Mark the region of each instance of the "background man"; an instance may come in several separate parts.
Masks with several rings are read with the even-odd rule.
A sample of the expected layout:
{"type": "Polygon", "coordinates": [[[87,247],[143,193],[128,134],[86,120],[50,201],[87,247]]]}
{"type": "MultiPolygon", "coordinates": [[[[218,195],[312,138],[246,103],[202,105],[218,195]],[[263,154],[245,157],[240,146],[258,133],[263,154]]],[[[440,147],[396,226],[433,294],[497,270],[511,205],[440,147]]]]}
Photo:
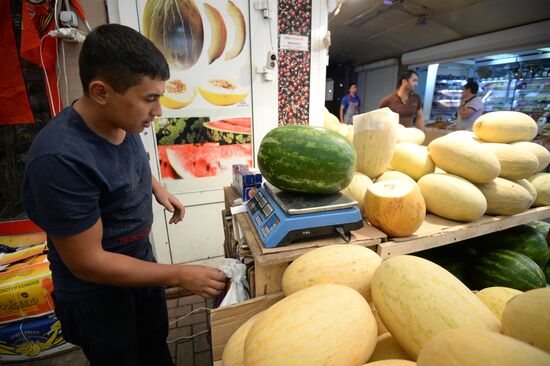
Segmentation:
{"type": "Polygon", "coordinates": [[[420,96],[413,92],[418,84],[418,75],[415,71],[407,70],[400,76],[399,80],[398,89],[394,92],[384,97],[379,103],[378,108],[388,107],[394,112],[399,114],[399,122],[406,127],[413,127],[415,118],[416,120],[416,127],[423,130],[425,126],[424,117],[422,111],[422,102],[420,96]]]}
{"type": "Polygon", "coordinates": [[[473,124],[478,117],[482,115],[484,107],[482,99],[477,96],[479,86],[477,82],[473,81],[469,81],[463,88],[463,92],[458,111],[457,122],[457,129],[464,130],[472,130],[473,124]]]}
{"type": "Polygon", "coordinates": [[[353,123],[353,116],[359,114],[361,104],[360,99],[356,94],[357,92],[357,83],[351,83],[348,89],[348,94],[342,98],[340,110],[340,122],[350,125],[353,123]]]}

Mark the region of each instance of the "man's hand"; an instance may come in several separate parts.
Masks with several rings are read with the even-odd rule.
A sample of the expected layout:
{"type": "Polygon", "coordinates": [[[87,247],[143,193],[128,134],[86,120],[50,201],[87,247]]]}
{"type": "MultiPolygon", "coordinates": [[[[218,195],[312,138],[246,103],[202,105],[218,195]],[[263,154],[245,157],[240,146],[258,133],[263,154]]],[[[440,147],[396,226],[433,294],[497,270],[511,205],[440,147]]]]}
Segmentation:
{"type": "Polygon", "coordinates": [[[221,292],[225,287],[225,276],[223,272],[217,269],[200,265],[176,265],[181,269],[177,280],[180,284],[180,286],[202,297],[206,298],[215,296],[221,292]]]}
{"type": "Polygon", "coordinates": [[[176,224],[182,220],[185,214],[185,208],[183,204],[173,195],[164,189],[156,179],[155,177],[152,177],[152,187],[153,193],[157,202],[167,209],[168,211],[174,213],[169,221],[170,224],[176,224]]]}

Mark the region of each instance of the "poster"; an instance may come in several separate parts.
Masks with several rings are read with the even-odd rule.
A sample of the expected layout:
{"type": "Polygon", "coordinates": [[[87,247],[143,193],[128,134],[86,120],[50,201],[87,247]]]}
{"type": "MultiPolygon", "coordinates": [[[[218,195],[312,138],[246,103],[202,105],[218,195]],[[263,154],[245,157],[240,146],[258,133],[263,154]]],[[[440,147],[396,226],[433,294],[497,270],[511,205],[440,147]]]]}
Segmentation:
{"type": "Polygon", "coordinates": [[[160,173],[161,180],[170,192],[175,193],[220,189],[231,182],[231,164],[245,164],[251,167],[253,159],[252,138],[251,73],[248,1],[244,0],[140,0],[138,8],[141,32],[161,50],[170,65],[170,78],[167,82],[165,93],[161,98],[163,116],[155,120],[154,127],[158,149],[160,173]]]}
{"type": "Polygon", "coordinates": [[[278,103],[279,125],[294,124],[307,125],[309,120],[310,78],[311,52],[311,29],[312,9],[311,0],[279,0],[278,18],[279,42],[279,67],[278,71],[279,89],[278,103]]]}

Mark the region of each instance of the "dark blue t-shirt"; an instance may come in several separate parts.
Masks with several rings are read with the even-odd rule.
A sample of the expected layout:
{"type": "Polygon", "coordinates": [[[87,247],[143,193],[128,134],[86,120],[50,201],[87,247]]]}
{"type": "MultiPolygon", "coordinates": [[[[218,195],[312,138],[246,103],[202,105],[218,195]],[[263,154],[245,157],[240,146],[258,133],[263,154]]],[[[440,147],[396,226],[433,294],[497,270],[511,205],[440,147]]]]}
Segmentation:
{"type": "Polygon", "coordinates": [[[94,133],[73,108],[69,107],[48,123],[35,139],[28,153],[23,185],[23,201],[29,217],[47,233],[50,265],[56,297],[68,301],[90,297],[112,287],[88,282],[75,277],[64,264],[56,250],[54,238],[71,236],[89,229],[101,216],[103,227],[102,247],[107,251],[119,253],[149,261],[154,261],[152,250],[148,237],[153,218],[151,174],[145,150],[138,134],[127,134],[121,145],[115,145],[94,133]]]}

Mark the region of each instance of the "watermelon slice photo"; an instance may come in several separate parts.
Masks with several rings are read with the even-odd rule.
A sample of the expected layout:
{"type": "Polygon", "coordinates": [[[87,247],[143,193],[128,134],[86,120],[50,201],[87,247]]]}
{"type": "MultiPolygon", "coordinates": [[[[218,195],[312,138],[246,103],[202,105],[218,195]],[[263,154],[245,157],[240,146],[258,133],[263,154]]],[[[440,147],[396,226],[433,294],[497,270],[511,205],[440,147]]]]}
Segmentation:
{"type": "Polygon", "coordinates": [[[242,144],[251,142],[252,133],[251,128],[251,118],[232,118],[230,119],[225,119],[216,121],[204,122],[203,124],[206,129],[206,135],[209,141],[224,144],[242,144]]]}

